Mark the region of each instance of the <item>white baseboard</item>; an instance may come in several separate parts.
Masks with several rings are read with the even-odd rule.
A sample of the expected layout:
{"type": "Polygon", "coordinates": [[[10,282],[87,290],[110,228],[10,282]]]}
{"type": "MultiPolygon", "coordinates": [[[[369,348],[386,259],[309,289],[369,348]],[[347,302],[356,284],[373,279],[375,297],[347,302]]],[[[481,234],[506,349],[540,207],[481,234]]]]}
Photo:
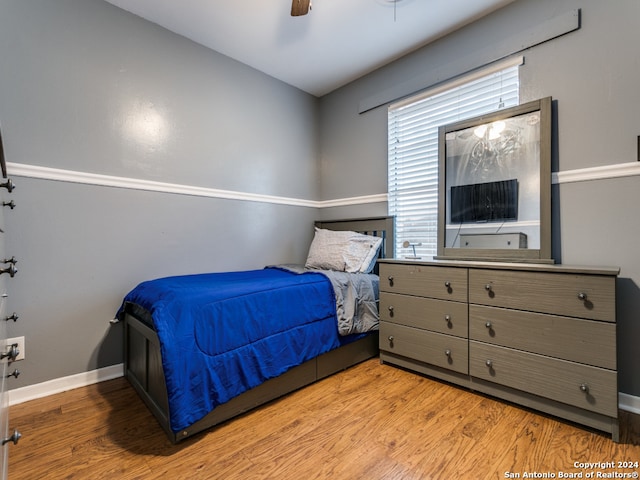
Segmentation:
{"type": "Polygon", "coordinates": [[[123,376],[123,364],[118,364],[112,366],[48,381],[28,386],[10,390],[8,392],[9,406],[40,398],[70,390],[123,376]]]}
{"type": "Polygon", "coordinates": [[[626,411],[637,414],[640,414],[640,397],[627,394],[623,393],[619,393],[619,408],[626,411]]]}

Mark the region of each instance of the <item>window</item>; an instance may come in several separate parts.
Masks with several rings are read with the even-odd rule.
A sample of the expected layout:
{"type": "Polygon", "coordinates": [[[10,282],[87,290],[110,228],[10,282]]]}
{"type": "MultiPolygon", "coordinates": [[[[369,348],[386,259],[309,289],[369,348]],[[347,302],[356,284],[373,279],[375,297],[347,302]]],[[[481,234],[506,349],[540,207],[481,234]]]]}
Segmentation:
{"type": "Polygon", "coordinates": [[[396,256],[401,257],[413,256],[413,247],[402,247],[406,240],[414,245],[416,256],[429,257],[437,253],[438,199],[438,127],[444,125],[519,104],[519,79],[518,68],[523,59],[519,57],[449,83],[391,105],[388,112],[388,192],[389,214],[396,216],[396,256]]]}

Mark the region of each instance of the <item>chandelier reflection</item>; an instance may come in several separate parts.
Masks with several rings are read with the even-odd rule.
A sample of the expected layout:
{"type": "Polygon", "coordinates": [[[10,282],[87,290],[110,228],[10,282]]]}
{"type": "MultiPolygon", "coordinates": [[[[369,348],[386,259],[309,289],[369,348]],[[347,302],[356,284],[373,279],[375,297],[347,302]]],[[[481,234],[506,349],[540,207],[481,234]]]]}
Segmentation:
{"type": "Polygon", "coordinates": [[[474,176],[484,177],[502,172],[507,168],[506,160],[519,149],[521,145],[520,136],[520,129],[516,124],[509,129],[504,121],[497,121],[491,123],[480,125],[473,130],[473,135],[476,139],[469,154],[468,159],[470,164],[468,171],[474,176]]]}

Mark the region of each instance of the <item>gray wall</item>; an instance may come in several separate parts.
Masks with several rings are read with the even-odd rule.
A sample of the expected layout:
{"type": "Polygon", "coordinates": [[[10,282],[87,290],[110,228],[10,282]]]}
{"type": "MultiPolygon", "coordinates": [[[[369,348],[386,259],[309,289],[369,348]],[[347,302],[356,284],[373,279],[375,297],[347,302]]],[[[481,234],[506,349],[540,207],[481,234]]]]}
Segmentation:
{"type": "MultiPolygon", "coordinates": [[[[318,99],[99,0],[3,0],[0,4],[0,119],[7,160],[14,163],[256,194],[312,200],[318,197],[317,151],[318,99]]],[[[8,254],[17,256],[19,273],[10,281],[9,310],[20,314],[18,323],[9,322],[9,336],[26,336],[26,359],[19,365],[22,375],[10,385],[15,388],[122,363],[122,327],[109,325],[125,293],[145,279],[174,274],[257,268],[272,263],[301,261],[305,256],[317,210],[309,207],[143,191],[13,176],[17,187],[12,196],[18,206],[12,211],[5,209],[8,254]]]]}
{"type": "MultiPolygon", "coordinates": [[[[355,195],[370,195],[386,191],[387,145],[386,129],[387,115],[386,105],[359,115],[359,103],[408,81],[424,77],[424,88],[441,80],[442,72],[462,74],[507,51],[515,51],[529,40],[527,35],[544,29],[550,20],[573,9],[582,9],[582,24],[579,30],[523,51],[525,63],[521,68],[521,103],[552,95],[557,105],[557,136],[553,163],[554,171],[567,171],[637,161],[636,140],[640,130],[638,107],[640,103],[640,65],[638,59],[640,4],[637,0],[618,0],[611,2],[596,0],[518,0],[503,9],[397,61],[322,98],[320,123],[321,141],[320,159],[321,179],[320,197],[325,199],[346,197],[348,191],[355,195]],[[360,180],[354,184],[352,180],[356,174],[360,180]]],[[[640,257],[636,240],[640,234],[640,225],[635,211],[640,200],[640,176],[560,184],[554,187],[553,243],[555,260],[570,264],[620,266],[617,307],[618,317],[620,391],[640,397],[640,351],[637,347],[640,336],[640,257]]],[[[386,203],[326,209],[321,214],[330,216],[386,213],[386,203]]]]}
{"type": "MultiPolygon", "coordinates": [[[[578,31],[526,50],[522,75],[522,102],[550,95],[556,99],[558,123],[553,170],[564,171],[636,161],[636,137],[640,132],[638,117],[640,70],[635,49],[640,42],[640,4],[635,0],[521,0],[318,100],[214,52],[205,49],[98,0],[3,0],[0,4],[0,121],[9,162],[310,200],[329,200],[386,193],[386,107],[358,114],[360,102],[409,80],[424,79],[424,87],[482,65],[503,51],[516,49],[525,34],[568,10],[582,8],[582,26],[578,31]]],[[[18,323],[9,325],[11,336],[26,335],[27,357],[15,386],[29,385],[122,362],[121,329],[108,324],[123,295],[139,281],[159,275],[252,268],[283,261],[303,260],[313,219],[387,214],[385,202],[322,209],[141,191],[17,177],[14,197],[19,207],[7,212],[8,254],[18,256],[20,272],[13,281],[8,307],[22,315],[18,323]]],[[[634,240],[640,233],[634,209],[639,199],[640,176],[561,184],[554,187],[554,252],[563,263],[621,266],[618,307],[621,391],[640,397],[640,354],[636,347],[640,332],[640,261],[634,240]]]]}

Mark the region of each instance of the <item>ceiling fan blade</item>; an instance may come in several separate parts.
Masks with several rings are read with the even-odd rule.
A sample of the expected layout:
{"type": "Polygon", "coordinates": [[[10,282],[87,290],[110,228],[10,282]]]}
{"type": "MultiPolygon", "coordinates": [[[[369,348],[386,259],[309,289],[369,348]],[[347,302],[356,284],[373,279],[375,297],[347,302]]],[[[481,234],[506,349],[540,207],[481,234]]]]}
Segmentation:
{"type": "Polygon", "coordinates": [[[292,0],[291,16],[300,16],[305,15],[309,12],[311,0],[292,0]]]}

